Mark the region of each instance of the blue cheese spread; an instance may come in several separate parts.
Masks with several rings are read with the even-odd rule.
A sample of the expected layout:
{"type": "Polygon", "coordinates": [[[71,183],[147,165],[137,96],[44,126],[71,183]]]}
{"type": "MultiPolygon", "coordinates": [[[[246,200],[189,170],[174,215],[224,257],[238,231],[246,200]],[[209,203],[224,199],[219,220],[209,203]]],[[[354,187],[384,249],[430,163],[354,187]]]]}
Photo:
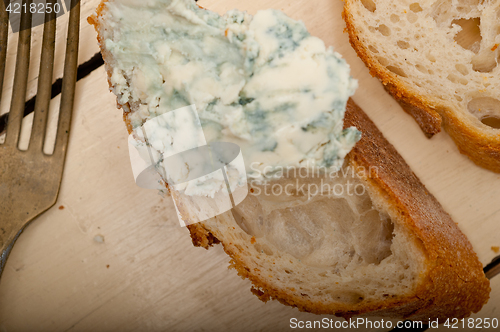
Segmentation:
{"type": "Polygon", "coordinates": [[[103,17],[111,28],[104,32],[104,46],[111,56],[112,73],[110,81],[120,103],[130,105],[131,112],[128,116],[134,128],[138,128],[147,120],[188,105],[195,105],[207,142],[222,141],[235,143],[241,147],[248,178],[262,181],[271,177],[284,167],[323,167],[339,169],[346,155],[360,138],[360,133],[355,127],[343,129],[343,118],[347,101],[357,88],[357,81],[350,76],[350,70],[344,59],[331,48],[326,48],[322,40],[310,35],[302,22],[294,20],[277,10],[262,10],[253,16],[235,9],[222,16],[198,7],[193,0],[124,0],[107,2],[103,17]]]}

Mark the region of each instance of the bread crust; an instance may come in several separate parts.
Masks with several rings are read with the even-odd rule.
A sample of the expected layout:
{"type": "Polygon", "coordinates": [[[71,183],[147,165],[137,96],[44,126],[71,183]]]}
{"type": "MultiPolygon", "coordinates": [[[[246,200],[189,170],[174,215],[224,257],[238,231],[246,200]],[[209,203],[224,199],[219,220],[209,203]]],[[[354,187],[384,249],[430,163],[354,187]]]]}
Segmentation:
{"type": "Polygon", "coordinates": [[[454,141],[461,153],[467,156],[478,165],[494,172],[500,173],[500,130],[496,135],[481,130],[476,126],[472,125],[465,119],[456,115],[457,111],[452,106],[445,104],[435,104],[427,97],[416,93],[412,87],[379,63],[369,52],[358,36],[355,20],[351,12],[351,6],[354,0],[345,0],[342,16],[345,21],[350,43],[359,57],[369,69],[371,75],[379,79],[385,88],[402,107],[408,113],[415,119],[427,137],[431,137],[440,131],[441,124],[454,141]]]}
{"type": "MultiPolygon", "coordinates": [[[[380,188],[380,194],[392,203],[410,231],[420,240],[428,257],[429,271],[425,281],[417,291],[416,297],[417,309],[410,317],[419,320],[434,317],[444,318],[468,315],[467,311],[478,312],[489,296],[489,282],[484,275],[481,265],[469,241],[431,193],[424,186],[392,145],[384,137],[369,118],[351,99],[348,104],[344,126],[355,126],[363,132],[363,137],[349,155],[349,160],[357,166],[377,166],[378,172],[369,177],[369,181],[374,181],[374,188],[380,188]],[[456,308],[456,304],[461,304],[461,308],[456,308]]],[[[401,309],[413,307],[410,302],[401,309]]]]}
{"type": "MultiPolygon", "coordinates": [[[[379,195],[389,201],[393,210],[415,236],[417,245],[421,246],[427,256],[425,276],[414,292],[406,296],[387,300],[383,303],[363,304],[353,309],[349,305],[337,306],[313,302],[304,296],[300,297],[272,287],[267,281],[254,274],[245,266],[241,248],[231,243],[222,243],[225,252],[231,257],[230,268],[234,268],[242,278],[247,278],[253,283],[252,292],[265,302],[272,299],[307,312],[319,314],[333,314],[340,317],[349,318],[355,315],[365,314],[370,316],[407,318],[417,320],[456,318],[466,317],[472,312],[477,312],[488,299],[490,290],[489,281],[485,278],[481,264],[467,239],[437,201],[424,187],[392,145],[387,141],[369,118],[353,101],[349,100],[343,127],[356,126],[363,134],[362,138],[345,159],[354,166],[367,168],[377,166],[378,172],[370,175],[371,187],[376,188],[379,195]]],[[[188,226],[194,246],[207,248],[221,242],[208,223],[198,223],[188,226]]],[[[95,14],[88,19],[98,33],[98,40],[105,63],[110,88],[113,88],[110,82],[112,57],[105,49],[99,20],[106,8],[104,0],[97,9],[95,14]]],[[[130,104],[121,104],[117,101],[118,108],[122,108],[124,112],[123,117],[129,132],[132,130],[129,118],[130,104]]]]}

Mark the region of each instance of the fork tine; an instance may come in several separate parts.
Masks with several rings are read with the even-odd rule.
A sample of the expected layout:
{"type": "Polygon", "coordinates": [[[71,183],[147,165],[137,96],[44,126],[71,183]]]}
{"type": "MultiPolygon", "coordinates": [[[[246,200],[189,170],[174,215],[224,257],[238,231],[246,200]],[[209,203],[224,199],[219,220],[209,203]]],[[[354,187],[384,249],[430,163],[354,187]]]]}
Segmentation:
{"type": "Polygon", "coordinates": [[[8,37],[9,13],[6,9],[5,6],[6,3],[3,0],[0,6],[1,11],[0,14],[0,102],[1,100],[1,96],[3,87],[3,83],[6,61],[6,53],[8,37]]]}
{"type": "Polygon", "coordinates": [[[65,63],[60,105],[59,118],[56,140],[54,148],[54,157],[64,157],[65,155],[69,135],[76,82],[77,75],[78,55],[79,34],[80,14],[80,0],[71,0],[71,7],[68,30],[67,39],[65,63]]]}
{"type": "MultiPolygon", "coordinates": [[[[46,129],[46,125],[51,96],[52,77],[54,61],[55,38],[56,28],[56,14],[53,10],[51,13],[46,13],[45,18],[39,74],[36,100],[34,110],[34,117],[32,131],[28,149],[31,151],[38,152],[42,151],[46,129]]],[[[57,0],[48,0],[47,3],[55,3],[57,0]]]]}
{"type": "MultiPolygon", "coordinates": [[[[31,36],[31,25],[32,17],[30,12],[28,9],[27,12],[21,12],[21,18],[17,54],[11,106],[8,119],[6,136],[4,144],[13,146],[17,145],[19,137],[22,118],[23,118],[26,95],[29,68],[31,36]]],[[[32,0],[24,0],[23,3],[26,3],[28,8],[32,0]]]]}

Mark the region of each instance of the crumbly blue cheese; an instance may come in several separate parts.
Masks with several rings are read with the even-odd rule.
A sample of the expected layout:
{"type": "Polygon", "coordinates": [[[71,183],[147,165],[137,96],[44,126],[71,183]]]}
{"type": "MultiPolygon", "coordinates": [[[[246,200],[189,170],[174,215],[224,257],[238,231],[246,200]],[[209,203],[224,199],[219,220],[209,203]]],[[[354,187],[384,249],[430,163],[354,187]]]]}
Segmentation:
{"type": "Polygon", "coordinates": [[[308,166],[340,168],[344,158],[361,136],[355,128],[343,129],[343,119],[347,99],[354,93],[357,83],[350,75],[349,67],[341,57],[319,39],[310,35],[302,22],[291,19],[281,12],[271,9],[260,11],[254,16],[233,9],[223,16],[200,8],[191,0],[127,0],[107,2],[104,18],[113,29],[105,33],[105,48],[111,53],[113,68],[111,83],[120,103],[131,105],[132,112],[129,116],[134,127],[140,126],[147,120],[164,113],[192,104],[196,105],[207,141],[226,141],[238,144],[242,150],[249,177],[261,180],[274,174],[278,168],[308,166]]]}

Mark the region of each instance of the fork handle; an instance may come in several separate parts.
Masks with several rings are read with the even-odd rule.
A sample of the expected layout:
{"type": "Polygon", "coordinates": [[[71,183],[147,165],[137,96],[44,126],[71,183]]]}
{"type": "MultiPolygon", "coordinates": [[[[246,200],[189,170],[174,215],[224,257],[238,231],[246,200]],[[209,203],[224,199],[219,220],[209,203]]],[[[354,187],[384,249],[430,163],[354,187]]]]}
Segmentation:
{"type": "MultiPolygon", "coordinates": [[[[0,278],[1,276],[3,271],[6,264],[7,259],[13,247],[15,242],[18,238],[24,229],[25,227],[22,228],[22,229],[5,240],[7,241],[2,244],[2,245],[0,257],[0,278]]],[[[2,233],[4,231],[3,227],[2,229],[2,233]]]]}

